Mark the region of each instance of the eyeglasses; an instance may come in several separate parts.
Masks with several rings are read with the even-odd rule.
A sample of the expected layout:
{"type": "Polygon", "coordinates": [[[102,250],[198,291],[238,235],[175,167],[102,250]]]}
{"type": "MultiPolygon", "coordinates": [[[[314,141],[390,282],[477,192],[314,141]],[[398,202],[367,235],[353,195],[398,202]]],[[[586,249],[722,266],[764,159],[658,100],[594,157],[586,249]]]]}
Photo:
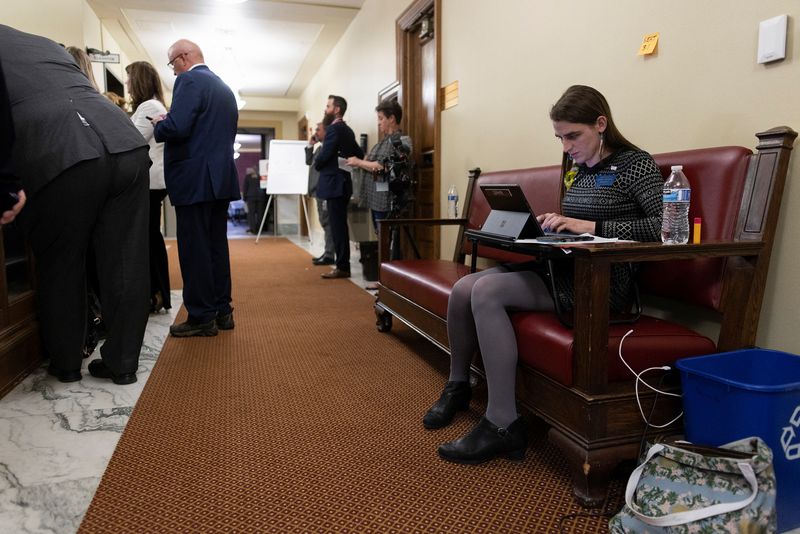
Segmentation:
{"type": "Polygon", "coordinates": [[[180,53],[177,55],[171,60],[167,63],[167,65],[169,68],[173,68],[175,61],[185,55],[187,53],[180,53]]]}

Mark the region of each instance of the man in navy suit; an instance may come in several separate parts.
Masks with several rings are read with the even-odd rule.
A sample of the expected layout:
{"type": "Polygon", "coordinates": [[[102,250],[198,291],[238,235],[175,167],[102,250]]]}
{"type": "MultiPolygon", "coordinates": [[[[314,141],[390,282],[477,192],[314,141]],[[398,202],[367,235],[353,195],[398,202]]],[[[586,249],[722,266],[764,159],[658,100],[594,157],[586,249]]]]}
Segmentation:
{"type": "Polygon", "coordinates": [[[153,117],[155,140],[165,142],[164,159],[166,185],[170,200],[176,210],[178,252],[184,286],[183,297],[189,320],[170,328],[171,335],[180,337],[217,335],[219,329],[228,330],[234,327],[231,303],[231,280],[227,233],[227,215],[229,202],[240,198],[237,173],[233,157],[238,118],[236,98],[230,88],[204,64],[203,54],[197,44],[187,40],[179,40],[168,49],[169,64],[176,76],[171,109],[165,117],[153,117]]]}
{"type": "Polygon", "coordinates": [[[335,250],[335,269],[321,275],[325,279],[350,278],[350,260],[349,237],[347,222],[347,208],[352,192],[352,182],[350,172],[340,168],[339,158],[347,159],[352,156],[363,158],[364,152],[356,142],[353,130],[342,120],[347,108],[347,101],[340,96],[329,95],[325,111],[325,138],[314,162],[314,167],[320,174],[317,189],[317,197],[326,201],[329,215],[329,223],[335,250]]]}

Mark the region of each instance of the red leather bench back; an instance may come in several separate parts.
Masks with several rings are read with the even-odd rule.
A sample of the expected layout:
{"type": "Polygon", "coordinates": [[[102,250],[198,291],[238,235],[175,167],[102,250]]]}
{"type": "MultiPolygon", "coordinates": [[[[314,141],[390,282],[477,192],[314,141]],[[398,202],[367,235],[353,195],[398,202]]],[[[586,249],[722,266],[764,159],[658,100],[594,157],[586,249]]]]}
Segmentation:
{"type": "MultiPolygon", "coordinates": [[[[532,208],[537,213],[560,211],[560,166],[552,166],[486,173],[481,175],[474,183],[468,217],[467,229],[480,229],[488,216],[490,208],[480,188],[480,184],[519,184],[532,208]]],[[[501,262],[517,262],[530,260],[529,256],[515,254],[483,245],[479,250],[479,256],[501,262]]],[[[468,255],[471,250],[471,244],[465,240],[462,244],[463,249],[468,255]]]]}
{"type": "MultiPolygon", "coordinates": [[[[695,217],[702,217],[702,240],[729,240],[734,239],[751,152],[745,147],[728,146],[657,154],[653,156],[666,180],[672,165],[681,165],[692,186],[692,199],[689,216],[691,225],[695,217]]],[[[717,310],[721,307],[722,282],[725,265],[725,259],[698,259],[669,262],[643,263],[640,278],[640,288],[643,293],[662,296],[717,310]]],[[[486,173],[475,182],[468,217],[468,229],[480,229],[491,210],[478,185],[489,183],[511,183],[520,184],[529,202],[536,213],[560,211],[560,165],[486,173]]],[[[479,248],[479,256],[502,262],[526,261],[530,257],[515,254],[499,249],[484,246],[479,248]]],[[[461,245],[468,254],[472,248],[466,240],[461,245]]]]}
{"type": "MultiPolygon", "coordinates": [[[[666,180],[672,165],[682,165],[692,189],[689,221],[691,226],[695,217],[702,217],[701,240],[727,240],[734,239],[748,167],[752,152],[747,148],[734,146],[693,150],[659,154],[653,156],[666,180]]],[[[676,260],[672,262],[643,263],[640,278],[640,289],[643,293],[663,296],[720,311],[725,259],[676,260]]]]}

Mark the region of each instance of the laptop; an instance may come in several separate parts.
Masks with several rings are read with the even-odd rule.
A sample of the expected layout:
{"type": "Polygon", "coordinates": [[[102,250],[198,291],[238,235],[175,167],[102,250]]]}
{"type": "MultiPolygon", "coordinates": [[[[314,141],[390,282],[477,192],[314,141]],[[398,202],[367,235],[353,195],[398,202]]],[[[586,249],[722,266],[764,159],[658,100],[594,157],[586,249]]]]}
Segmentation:
{"type": "Polygon", "coordinates": [[[480,230],[470,230],[466,232],[476,237],[487,238],[505,242],[512,242],[523,239],[537,239],[543,242],[559,242],[591,240],[591,236],[583,236],[569,232],[547,232],[542,229],[520,186],[516,184],[480,184],[480,188],[492,210],[480,230]]]}

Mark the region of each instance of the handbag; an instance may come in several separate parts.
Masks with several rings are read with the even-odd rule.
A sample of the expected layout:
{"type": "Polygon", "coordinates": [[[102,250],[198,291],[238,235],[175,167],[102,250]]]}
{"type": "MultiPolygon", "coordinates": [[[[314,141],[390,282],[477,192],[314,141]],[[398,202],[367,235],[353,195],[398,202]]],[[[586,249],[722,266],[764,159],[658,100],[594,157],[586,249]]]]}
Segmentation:
{"type": "Polygon", "coordinates": [[[685,442],[662,443],[651,446],[642,462],[631,474],[625,492],[625,504],[620,512],[609,521],[609,532],[614,533],[690,533],[735,532],[751,534],[776,532],[776,484],[770,448],[758,437],[751,437],[726,444],[719,448],[698,446],[685,442]]]}

